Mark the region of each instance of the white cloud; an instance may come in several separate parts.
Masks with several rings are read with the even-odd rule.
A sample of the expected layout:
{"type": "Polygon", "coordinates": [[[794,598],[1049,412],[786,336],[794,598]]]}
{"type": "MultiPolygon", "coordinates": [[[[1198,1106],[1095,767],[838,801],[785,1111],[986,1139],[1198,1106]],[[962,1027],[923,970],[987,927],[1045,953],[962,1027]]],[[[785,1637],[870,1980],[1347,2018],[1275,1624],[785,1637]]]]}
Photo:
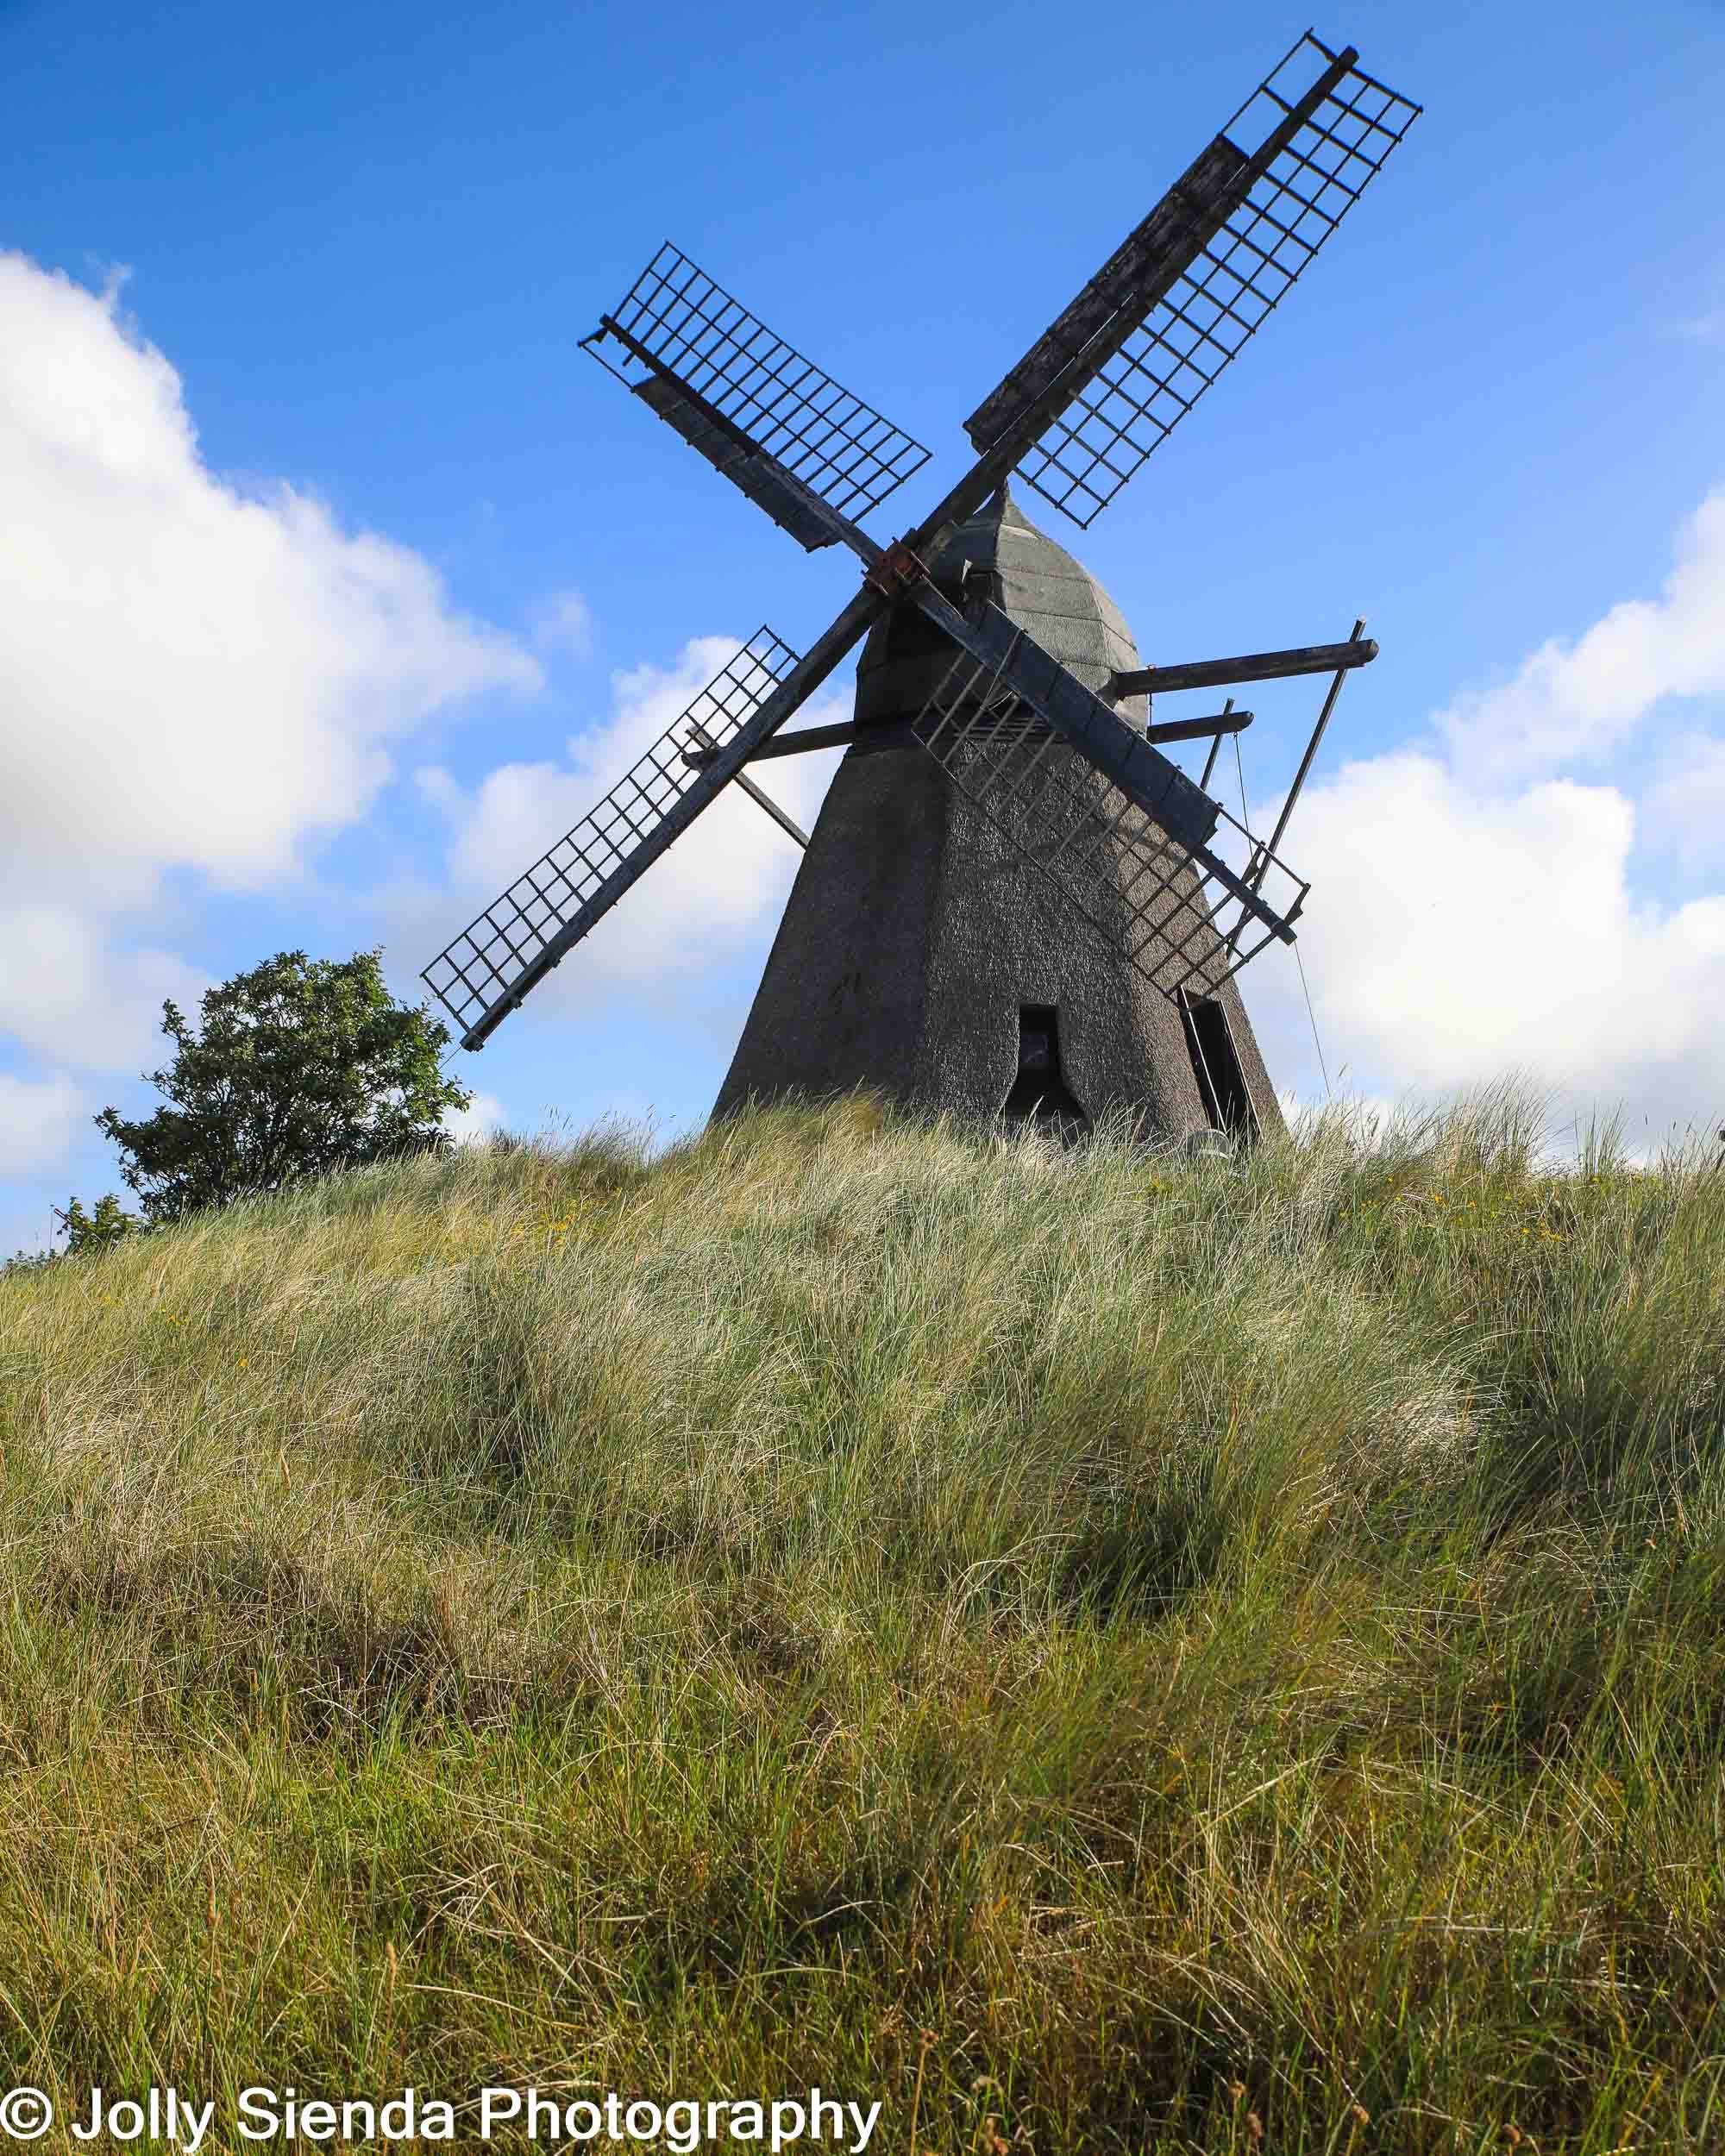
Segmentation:
{"type": "Polygon", "coordinates": [[[1552,637],[1527,657],[1510,681],[1458,697],[1436,720],[1457,768],[1482,781],[1500,783],[1606,755],[1622,743],[1663,698],[1716,694],[1725,688],[1725,492],[1714,492],[1705,499],[1678,532],[1675,564],[1658,599],[1634,599],[1618,603],[1572,643],[1552,637]]]}
{"type": "Polygon", "coordinates": [[[72,906],[28,899],[0,906],[0,1029],[40,1058],[79,1069],[133,1069],[153,1059],[160,1041],[161,1005],[166,998],[191,1009],[213,982],[171,953],[154,948],[122,951],[112,947],[97,922],[72,906]]]}
{"type": "MultiPolygon", "coordinates": [[[[1678,566],[1660,599],[1615,606],[1572,649],[1545,643],[1505,687],[1458,699],[1439,721],[1450,755],[1408,749],[1354,761],[1307,793],[1297,818],[1298,856],[1316,879],[1301,931],[1306,974],[1332,1067],[1346,1062],[1355,1081],[1421,1093],[1454,1092],[1518,1071],[1552,1094],[1559,1119],[1621,1106],[1654,1133],[1725,1123],[1725,893],[1704,892],[1679,903],[1653,898],[1631,878],[1638,824],[1690,837],[1696,856],[1725,816],[1725,744],[1697,735],[1678,737],[1665,778],[1640,805],[1622,787],[1543,775],[1559,753],[1582,757],[1621,738],[1663,696],[1725,687],[1725,495],[1713,495],[1684,529],[1678,566]]],[[[1272,972],[1258,995],[1278,1035],[1291,1046],[1305,1023],[1295,978],[1272,972]]]]}
{"type": "Polygon", "coordinates": [[[1352,764],[1309,796],[1302,812],[1302,852],[1318,871],[1302,944],[1321,1026],[1345,1039],[1353,1060],[1407,1087],[1456,1087],[1516,1066],[1534,1067],[1568,1091],[1636,1091],[1661,1069],[1691,1073],[1697,1094],[1725,1088],[1725,897],[1708,897],[1664,912],[1634,897],[1626,874],[1635,818],[1630,802],[1614,788],[1550,780],[1506,798],[1476,793],[1432,757],[1405,752],[1352,764]]]}
{"type": "Polygon", "coordinates": [[[104,943],[107,924],[123,918],[133,933],[165,870],[191,869],[228,890],[258,890],[293,870],[306,840],[364,818],[392,770],[392,744],[441,707],[486,690],[533,691],[542,680],[537,661],[508,636],[455,612],[436,571],[418,555],[373,532],[347,532],[321,502],[285,483],[243,492],[204,464],[177,371],[121,320],[115,287],[101,296],[11,253],[0,261],[0,708],[8,717],[5,781],[0,799],[0,1025],[38,1053],[122,1063],[135,1056],[140,1012],[197,986],[182,963],[162,950],[123,957],[104,943]]]}
{"type": "Polygon", "coordinates": [[[570,589],[554,594],[536,610],[534,621],[534,639],[541,649],[584,661],[592,655],[593,646],[593,624],[590,606],[580,591],[570,589]]]}
{"type": "Polygon", "coordinates": [[[0,696],[15,719],[1,826],[14,883],[78,862],[84,890],[120,900],[147,890],[161,865],[189,863],[230,886],[254,887],[289,869],[302,837],[361,818],[390,772],[387,743],[446,702],[489,688],[536,686],[536,662],[503,636],[452,613],[436,573],[419,556],[373,533],[345,534],[324,505],[282,483],[263,496],[242,495],[203,465],[177,373],[161,354],[127,334],[114,304],[15,254],[0,256],[0,480],[9,511],[0,528],[0,696]]]}
{"type": "MultiPolygon", "coordinates": [[[[787,894],[800,858],[795,845],[760,808],[732,787],[654,865],[580,948],[580,962],[560,969],[533,993],[536,1008],[567,1007],[628,987],[639,990],[671,981],[735,954],[751,935],[770,927],[787,894]]],[[[612,712],[602,724],[569,741],[568,763],[509,764],[492,771],[472,793],[464,793],[445,772],[432,768],[417,774],[423,790],[452,820],[451,867],[465,893],[488,902],[586,814],[740,649],[735,637],[692,639],[669,669],[644,665],[612,675],[612,712]]],[[[831,751],[769,761],[750,774],[806,830],[811,827],[839,754],[831,751]]],[[[793,724],[818,724],[848,716],[848,703],[831,699],[806,706],[793,724]]]]}
{"type": "Polygon", "coordinates": [[[1654,828],[1674,843],[1684,862],[1693,864],[1710,859],[1725,859],[1725,739],[1690,733],[1670,743],[1660,774],[1647,793],[1646,805],[1654,828]]]}
{"type": "Polygon", "coordinates": [[[459,1145],[482,1142],[508,1124],[507,1113],[501,1101],[489,1094],[475,1091],[466,1109],[445,1111],[442,1126],[459,1145]]]}
{"type": "MultiPolygon", "coordinates": [[[[55,1171],[68,1157],[74,1137],[84,1118],[91,1112],[78,1088],[64,1079],[34,1081],[0,1073],[0,1175],[39,1179],[55,1171]]],[[[0,1252],[0,1260],[10,1254],[11,1244],[0,1252]]]]}

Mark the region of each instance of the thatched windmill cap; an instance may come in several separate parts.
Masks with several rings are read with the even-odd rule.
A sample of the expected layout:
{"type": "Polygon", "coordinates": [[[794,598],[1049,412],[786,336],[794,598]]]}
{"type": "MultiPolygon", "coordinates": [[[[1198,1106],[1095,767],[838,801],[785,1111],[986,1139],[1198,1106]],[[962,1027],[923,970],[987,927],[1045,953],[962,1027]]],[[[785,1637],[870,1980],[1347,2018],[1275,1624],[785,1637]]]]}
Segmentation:
{"type": "MultiPolygon", "coordinates": [[[[956,605],[981,583],[988,599],[1099,694],[1113,674],[1138,669],[1143,664],[1124,617],[1112,597],[1070,552],[1029,521],[1007,483],[955,533],[928,564],[933,580],[956,605]]],[[[952,657],[952,648],[915,608],[903,606],[870,634],[858,664],[856,714],[859,722],[900,721],[915,716],[926,703],[952,657]]],[[[1145,717],[1143,699],[1122,701],[1121,715],[1141,725],[1145,717]]]]}

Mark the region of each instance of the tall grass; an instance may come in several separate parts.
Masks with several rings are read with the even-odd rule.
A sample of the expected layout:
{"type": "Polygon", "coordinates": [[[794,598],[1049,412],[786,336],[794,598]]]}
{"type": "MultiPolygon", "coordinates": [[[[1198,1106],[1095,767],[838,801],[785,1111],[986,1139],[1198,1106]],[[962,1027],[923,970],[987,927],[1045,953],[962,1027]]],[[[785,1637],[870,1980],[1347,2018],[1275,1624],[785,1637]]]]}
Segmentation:
{"type": "Polygon", "coordinates": [[[100,1258],[0,1276],[0,2071],[65,2103],[168,2080],[226,2103],[250,2081],[366,2096],[411,2083],[460,2103],[495,2081],[710,2097],[826,2090],[886,2106],[874,2147],[937,2152],[1208,2150],[1702,2150],[1724,2144],[1725,1178],[1699,1154],[1632,1173],[1603,1139],[1576,1176],[1540,1175],[1526,1106],[1502,1094],[1364,1143],[1341,1113],[1246,1160],[1157,1158],[1107,1138],[1073,1151],[897,1122],[867,1099],[739,1119],[651,1162],[626,1137],[485,1149],[332,1181],[146,1237],[100,1258]]]}

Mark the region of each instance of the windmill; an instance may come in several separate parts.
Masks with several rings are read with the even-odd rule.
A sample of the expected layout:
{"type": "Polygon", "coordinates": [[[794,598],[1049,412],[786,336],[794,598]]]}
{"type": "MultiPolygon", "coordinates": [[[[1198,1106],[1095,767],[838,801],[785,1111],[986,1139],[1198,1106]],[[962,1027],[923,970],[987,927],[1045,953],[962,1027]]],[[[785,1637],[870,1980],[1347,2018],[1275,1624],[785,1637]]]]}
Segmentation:
{"type": "Polygon", "coordinates": [[[1421,110],[1308,31],[965,423],[975,462],[911,531],[883,546],[858,522],[926,461],[928,451],[802,356],[668,242],[584,344],[627,387],[806,550],[846,545],[862,562],[861,588],[801,655],[763,626],[601,801],[430,963],[423,977],[476,1050],[729,785],[744,789],[805,849],[797,880],[718,1106],[871,1083],[918,1108],[1025,1119],[1070,1134],[1113,1110],[1167,1138],[1215,1128],[1248,1138],[1280,1119],[1234,977],[1271,940],[1289,943],[1308,888],[1276,850],[1348,672],[1377,655],[1358,622],[1344,642],[1145,667],[1118,607],[1068,553],[1029,523],[1010,484],[1013,475],[1086,529],[1229,364],[1317,254],[1421,110]],[[1197,718],[1158,718],[1151,699],[1305,674],[1330,677],[1311,738],[1269,840],[1258,838],[1209,792],[1219,746],[1252,721],[1232,702],[1197,718]],[[812,835],[804,834],[750,774],[775,756],[845,747],[812,835]],[[865,637],[850,723],[781,730],[865,637]],[[1201,738],[1211,745],[1196,782],[1163,751],[1201,738]]]}

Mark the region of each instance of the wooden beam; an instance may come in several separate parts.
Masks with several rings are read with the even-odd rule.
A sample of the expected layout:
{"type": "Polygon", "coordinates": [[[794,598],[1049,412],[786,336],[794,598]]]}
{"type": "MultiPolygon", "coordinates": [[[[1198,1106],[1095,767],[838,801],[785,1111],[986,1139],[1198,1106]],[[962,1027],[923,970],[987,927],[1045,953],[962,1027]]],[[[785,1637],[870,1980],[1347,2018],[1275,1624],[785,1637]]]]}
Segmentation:
{"type": "MultiPolygon", "coordinates": [[[[1266,850],[1266,865],[1281,841],[1326,730],[1346,678],[1346,669],[1338,669],[1331,684],[1313,733],[1266,850]]],[[[1364,625],[1364,617],[1359,617],[1353,626],[1352,641],[1358,642],[1364,625]]]]}
{"type": "MultiPolygon", "coordinates": [[[[810,727],[769,737],[749,760],[754,761],[836,747],[848,746],[857,736],[859,729],[854,722],[845,722],[825,726],[810,727]]],[[[696,766],[710,760],[713,752],[706,750],[685,751],[685,760],[696,766]]]]}
{"type": "Polygon", "coordinates": [[[1156,694],[1192,688],[1347,670],[1370,662],[1379,654],[1376,641],[1365,639],[1330,645],[1288,649],[1205,661],[1159,666],[1113,674],[1107,691],[1111,699],[1141,693],[1156,694]]]}
{"type": "MultiPolygon", "coordinates": [[[[744,772],[739,770],[732,781],[767,813],[806,851],[809,843],[808,836],[781,806],[750,780],[744,772]]],[[[698,753],[706,761],[716,758],[720,750],[702,730],[697,727],[691,730],[695,738],[705,745],[698,753]]],[[[686,760],[693,761],[693,758],[686,751],[686,760]]]]}
{"type": "Polygon", "coordinates": [[[1145,728],[1144,737],[1154,744],[1239,733],[1253,723],[1254,714],[1249,711],[1228,711],[1185,721],[1151,724],[1145,728]]]}
{"type": "MultiPolygon", "coordinates": [[[[835,748],[848,748],[862,736],[881,733],[880,723],[861,725],[850,722],[806,728],[770,737],[748,759],[751,762],[835,748]]],[[[1153,743],[1210,737],[1214,734],[1236,734],[1253,723],[1254,713],[1229,710],[1207,717],[1149,725],[1141,737],[1153,743]]],[[[697,748],[683,750],[684,761],[697,768],[711,762],[718,752],[714,749],[697,748]]]]}

